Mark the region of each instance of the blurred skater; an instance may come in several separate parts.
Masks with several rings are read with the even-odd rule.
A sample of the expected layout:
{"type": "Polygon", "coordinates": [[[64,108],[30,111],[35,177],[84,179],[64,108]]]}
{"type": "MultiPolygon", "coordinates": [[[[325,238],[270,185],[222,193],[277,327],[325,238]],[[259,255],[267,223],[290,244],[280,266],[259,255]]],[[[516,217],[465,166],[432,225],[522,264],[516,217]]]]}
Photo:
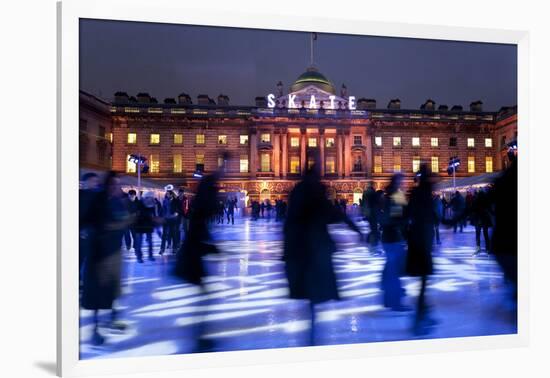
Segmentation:
{"type": "MultiPolygon", "coordinates": [[[[219,213],[218,189],[218,182],[222,175],[223,167],[217,171],[210,175],[204,176],[201,180],[197,189],[197,192],[192,204],[189,222],[189,230],[186,238],[176,257],[175,275],[189,283],[199,286],[202,293],[206,296],[207,292],[203,280],[207,273],[203,257],[208,254],[219,252],[216,246],[212,241],[211,235],[209,229],[210,220],[219,213]]],[[[203,321],[199,321],[195,331],[196,337],[196,344],[194,348],[194,352],[205,352],[212,351],[214,347],[211,341],[203,338],[205,325],[203,321]]],[[[227,153],[224,156],[224,161],[229,161],[227,153]]]]}
{"type": "Polygon", "coordinates": [[[417,302],[416,311],[413,323],[413,332],[417,335],[423,335],[428,333],[428,327],[432,321],[428,313],[428,307],[425,300],[426,283],[429,275],[433,274],[432,249],[434,234],[434,218],[432,194],[433,185],[431,179],[427,166],[422,164],[417,175],[417,179],[418,185],[412,190],[408,209],[409,228],[408,247],[406,265],[406,271],[408,275],[413,276],[420,277],[421,283],[421,287],[417,302]]]}
{"type": "Polygon", "coordinates": [[[117,329],[124,329],[125,325],[117,321],[117,312],[113,305],[115,300],[120,294],[121,268],[121,243],[124,232],[133,221],[128,211],[125,203],[124,194],[121,189],[119,180],[115,172],[109,172],[106,177],[103,189],[96,197],[87,216],[87,222],[93,230],[92,246],[84,268],[83,290],[81,300],[82,307],[94,311],[94,327],[92,335],[92,343],[96,345],[102,345],[105,339],[98,331],[98,311],[102,309],[111,310],[111,327],[117,329]]]}
{"type": "Polygon", "coordinates": [[[148,259],[151,261],[155,261],[153,254],[153,248],[152,235],[156,224],[160,222],[156,209],[153,192],[145,192],[140,203],[140,207],[137,220],[135,226],[136,236],[134,242],[134,246],[136,253],[137,260],[139,263],[143,263],[143,254],[142,250],[143,244],[143,239],[144,235],[148,246],[148,259]]]}
{"type": "Polygon", "coordinates": [[[320,165],[318,153],[314,154],[315,162],[306,172],[302,181],[296,185],[290,194],[287,217],[284,226],[284,244],[283,259],[285,263],[285,272],[289,283],[290,297],[294,299],[307,299],[310,304],[311,322],[309,344],[315,346],[315,305],[326,301],[339,299],[336,278],[332,259],[332,255],[336,250],[336,246],[329,233],[327,227],[329,223],[344,222],[360,235],[360,229],[340,210],[333,206],[327,197],[325,185],[320,181],[320,165]]]}
{"type": "Polygon", "coordinates": [[[393,175],[385,193],[383,212],[381,217],[382,233],[381,238],[386,257],[386,261],[382,272],[381,285],[383,293],[383,305],[395,311],[405,311],[410,310],[403,306],[402,302],[405,292],[401,285],[400,277],[404,272],[404,267],[406,255],[405,246],[405,230],[406,226],[405,209],[407,202],[404,194],[401,189],[403,178],[402,174],[398,173],[393,175]]]}
{"type": "Polygon", "coordinates": [[[482,252],[481,245],[481,233],[483,233],[486,253],[489,253],[490,249],[489,228],[492,227],[492,222],[491,205],[487,193],[483,189],[478,191],[473,200],[471,214],[472,223],[475,227],[476,239],[476,251],[473,256],[476,256],[482,252]]]}

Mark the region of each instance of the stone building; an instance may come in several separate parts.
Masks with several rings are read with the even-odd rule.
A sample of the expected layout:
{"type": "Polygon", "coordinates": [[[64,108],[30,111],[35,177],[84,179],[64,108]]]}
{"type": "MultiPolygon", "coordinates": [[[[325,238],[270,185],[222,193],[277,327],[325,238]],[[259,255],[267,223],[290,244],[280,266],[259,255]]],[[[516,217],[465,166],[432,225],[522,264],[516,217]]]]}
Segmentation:
{"type": "Polygon", "coordinates": [[[517,137],[517,112],[515,107],[502,108],[499,112],[484,112],[481,101],[472,102],[466,111],[460,106],[437,105],[431,98],[416,109],[401,109],[400,99],[392,99],[384,108],[373,99],[349,97],[345,85],[338,92],[332,83],[316,67],[309,67],[290,87],[287,94],[279,81],[275,94],[257,97],[255,106],[231,106],[229,96],[221,94],[215,100],[204,94],[199,95],[195,105],[189,95],[182,93],[177,98],[165,99],[162,104],[145,92],[133,97],[118,91],[109,110],[108,125],[112,125],[112,166],[114,170],[134,175],[137,167],[127,159],[129,154],[140,154],[147,158],[149,170],[144,176],[157,182],[194,189],[199,181],[193,174],[211,172],[224,164],[226,171],[221,191],[244,193],[250,199],[285,198],[308,164],[308,150],[318,150],[322,160],[322,175],[332,197],[341,197],[356,202],[369,182],[382,189],[396,171],[405,173],[409,186],[421,162],[425,162],[444,179],[448,179],[447,170],[449,158],[456,156],[462,160],[456,177],[470,176],[499,170],[504,167],[503,153],[508,143],[517,137]],[[232,154],[228,162],[222,161],[225,150],[232,154]]]}

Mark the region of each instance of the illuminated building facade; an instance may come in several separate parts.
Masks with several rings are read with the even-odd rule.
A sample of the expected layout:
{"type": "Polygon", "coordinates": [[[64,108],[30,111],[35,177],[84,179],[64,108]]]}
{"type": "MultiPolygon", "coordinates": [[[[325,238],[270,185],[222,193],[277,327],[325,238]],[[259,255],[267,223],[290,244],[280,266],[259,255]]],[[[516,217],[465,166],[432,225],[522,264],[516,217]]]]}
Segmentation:
{"type": "Polygon", "coordinates": [[[144,92],[132,98],[123,92],[117,92],[109,110],[112,129],[112,169],[134,175],[137,167],[128,161],[128,154],[141,154],[148,159],[149,172],[144,175],[149,179],[194,189],[199,181],[192,175],[197,172],[210,173],[225,164],[226,169],[221,191],[246,193],[250,199],[285,198],[308,165],[308,150],[318,150],[322,162],[321,173],[332,197],[344,197],[355,203],[370,181],[376,188],[383,188],[395,172],[403,172],[409,185],[421,162],[425,162],[445,179],[449,157],[458,156],[462,161],[456,177],[478,175],[503,169],[505,162],[503,152],[508,142],[517,137],[517,114],[515,107],[503,108],[497,112],[484,112],[480,101],[471,103],[468,111],[459,106],[447,107],[428,100],[417,109],[401,109],[399,99],[391,100],[386,107],[380,107],[375,100],[349,96],[344,85],[338,93],[330,81],[314,67],[310,67],[292,84],[288,93],[284,93],[281,82],[277,86],[277,93],[257,97],[255,106],[230,106],[228,96],[220,95],[215,101],[206,95],[198,96],[196,105],[186,93],[175,99],[165,99],[162,104],[144,92]],[[224,150],[232,153],[229,161],[223,162],[224,150]]]}

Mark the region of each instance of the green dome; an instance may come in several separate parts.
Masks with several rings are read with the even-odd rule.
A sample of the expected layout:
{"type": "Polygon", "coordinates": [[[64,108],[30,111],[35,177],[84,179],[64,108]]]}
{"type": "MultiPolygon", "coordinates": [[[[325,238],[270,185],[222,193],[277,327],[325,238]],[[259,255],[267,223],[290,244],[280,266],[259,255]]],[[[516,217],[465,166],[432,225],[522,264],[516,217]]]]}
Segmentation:
{"type": "Polygon", "coordinates": [[[300,90],[308,86],[313,85],[323,90],[332,94],[336,94],[335,88],[332,84],[323,74],[319,72],[317,68],[313,66],[310,66],[307,71],[300,75],[291,87],[291,92],[295,92],[300,90]]]}

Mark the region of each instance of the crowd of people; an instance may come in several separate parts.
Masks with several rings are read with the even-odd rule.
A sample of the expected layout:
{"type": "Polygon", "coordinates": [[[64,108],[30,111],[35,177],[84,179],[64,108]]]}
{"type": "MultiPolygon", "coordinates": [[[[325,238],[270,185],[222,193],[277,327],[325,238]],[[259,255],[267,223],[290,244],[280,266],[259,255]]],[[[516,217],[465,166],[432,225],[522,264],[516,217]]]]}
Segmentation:
{"type": "MultiPolygon", "coordinates": [[[[411,328],[414,335],[425,335],[436,323],[426,299],[427,281],[434,271],[432,256],[433,246],[441,243],[439,225],[448,222],[456,232],[462,232],[468,220],[475,226],[479,253],[483,233],[486,250],[494,254],[506,277],[517,294],[517,166],[513,157],[512,164],[489,190],[479,190],[466,195],[456,192],[449,201],[434,192],[434,178],[423,163],[415,178],[416,184],[408,194],[404,190],[404,175],[395,174],[384,191],[367,187],[360,202],[364,220],[369,223],[369,233],[365,236],[346,213],[346,202],[328,200],[327,189],[320,179],[318,156],[313,154],[314,164],[308,168],[302,180],[291,190],[288,203],[276,199],[274,207],[269,200],[251,203],[251,219],[256,220],[260,218],[270,219],[274,210],[276,221],[283,221],[283,260],[291,298],[308,300],[311,319],[310,345],[316,343],[315,308],[319,303],[340,299],[332,257],[337,248],[327,228],[330,223],[343,223],[358,234],[360,242],[379,249],[386,256],[380,283],[383,305],[393,311],[414,311],[411,328]],[[420,291],[414,309],[407,307],[404,300],[406,293],[399,279],[404,275],[419,277],[420,291]],[[492,240],[488,232],[492,226],[492,240]]],[[[85,174],[80,195],[80,222],[81,306],[95,311],[92,341],[97,345],[105,341],[98,331],[97,311],[103,309],[111,310],[111,327],[124,329],[113,306],[115,299],[120,295],[121,245],[125,242],[127,250],[134,248],[138,263],[143,263],[143,237],[148,245],[148,258],[154,261],[152,237],[156,229],[162,240],[159,254],[163,254],[168,247],[175,255],[174,274],[186,282],[198,285],[205,294],[204,277],[208,274],[203,256],[221,252],[213,241],[209,230],[211,222],[233,224],[237,200],[234,196],[220,199],[218,185],[223,169],[202,178],[193,200],[181,189],[176,193],[172,185],[168,185],[162,203],[150,192],[145,192],[139,199],[135,191],[123,192],[117,174],[109,171],[102,186],[96,174],[85,174]]],[[[197,330],[197,351],[212,350],[211,342],[201,338],[205,325],[200,321],[197,330]]]]}

